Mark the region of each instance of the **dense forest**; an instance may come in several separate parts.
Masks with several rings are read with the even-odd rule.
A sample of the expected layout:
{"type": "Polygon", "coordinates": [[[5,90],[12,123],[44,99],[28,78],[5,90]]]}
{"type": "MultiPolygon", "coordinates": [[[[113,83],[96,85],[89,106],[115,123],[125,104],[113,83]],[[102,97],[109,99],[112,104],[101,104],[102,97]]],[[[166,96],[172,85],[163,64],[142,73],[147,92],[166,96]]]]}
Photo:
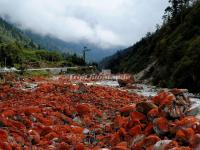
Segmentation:
{"type": "Polygon", "coordinates": [[[85,63],[83,59],[75,54],[74,55],[72,54],[62,53],[58,51],[54,50],[50,51],[43,49],[40,48],[41,46],[29,38],[24,32],[19,29],[18,29],[1,18],[0,19],[0,66],[3,67],[14,67],[18,68],[23,67],[28,68],[35,67],[33,68],[40,67],[47,67],[68,66],[74,66],[79,65],[77,66],[85,65],[85,63]]]}
{"type": "Polygon", "coordinates": [[[147,33],[145,37],[138,42],[132,46],[124,50],[118,52],[112,56],[106,58],[102,61],[102,65],[106,68],[110,68],[114,72],[127,72],[136,74],[139,73],[144,72],[141,79],[147,79],[155,85],[159,85],[163,87],[172,87],[187,88],[193,92],[200,92],[200,0],[193,1],[189,0],[170,0],[170,6],[166,8],[165,13],[163,17],[163,22],[162,26],[157,26],[155,33],[147,33]]]}

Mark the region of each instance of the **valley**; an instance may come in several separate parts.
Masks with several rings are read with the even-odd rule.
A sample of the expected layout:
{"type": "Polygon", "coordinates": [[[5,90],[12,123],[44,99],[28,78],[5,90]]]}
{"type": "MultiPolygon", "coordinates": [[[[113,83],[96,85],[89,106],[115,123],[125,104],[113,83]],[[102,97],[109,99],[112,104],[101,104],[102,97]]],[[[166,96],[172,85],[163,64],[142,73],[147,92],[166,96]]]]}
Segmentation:
{"type": "Polygon", "coordinates": [[[22,0],[17,2],[8,0],[0,0],[0,150],[200,150],[200,24],[200,0],[180,0],[154,1],[120,0],[100,1],[96,0],[76,1],[52,1],[48,0],[40,1],[22,0]],[[164,13],[161,20],[161,11],[164,7],[164,13]],[[152,24],[156,25],[154,30],[152,24]],[[17,4],[17,9],[13,7],[17,4]],[[160,20],[156,17],[160,16],[160,20]]]}

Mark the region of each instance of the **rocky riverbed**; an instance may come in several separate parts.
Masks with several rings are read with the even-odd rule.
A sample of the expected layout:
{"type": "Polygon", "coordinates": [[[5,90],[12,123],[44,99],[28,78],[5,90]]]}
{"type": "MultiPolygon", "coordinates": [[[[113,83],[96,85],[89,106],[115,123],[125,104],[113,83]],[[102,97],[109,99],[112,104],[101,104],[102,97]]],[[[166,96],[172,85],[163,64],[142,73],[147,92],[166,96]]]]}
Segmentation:
{"type": "Polygon", "coordinates": [[[71,80],[63,76],[51,78],[39,78],[27,79],[23,81],[13,81],[12,84],[5,84],[0,86],[0,149],[6,150],[19,149],[27,149],[62,150],[73,149],[77,150],[90,149],[139,150],[145,149],[150,150],[189,150],[194,149],[198,150],[200,147],[200,131],[199,110],[199,99],[194,99],[188,98],[188,94],[185,90],[179,89],[160,89],[145,85],[135,85],[130,88],[120,87],[116,81],[95,81],[81,80],[83,81],[71,80]]]}

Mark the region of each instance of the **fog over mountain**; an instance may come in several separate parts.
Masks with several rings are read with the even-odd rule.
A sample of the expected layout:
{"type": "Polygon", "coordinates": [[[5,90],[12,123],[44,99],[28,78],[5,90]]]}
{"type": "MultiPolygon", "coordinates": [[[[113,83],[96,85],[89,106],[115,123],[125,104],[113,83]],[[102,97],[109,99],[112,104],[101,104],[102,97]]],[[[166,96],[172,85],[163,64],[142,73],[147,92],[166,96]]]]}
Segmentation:
{"type": "Polygon", "coordinates": [[[49,35],[60,39],[64,41],[74,43],[87,42],[102,49],[110,49],[114,47],[127,47],[137,41],[149,31],[153,31],[155,28],[155,23],[161,23],[161,16],[165,7],[167,6],[167,1],[153,0],[80,0],[19,0],[15,1],[11,0],[0,0],[0,16],[7,19],[12,23],[18,24],[20,28],[32,31],[41,35],[49,35]]]}

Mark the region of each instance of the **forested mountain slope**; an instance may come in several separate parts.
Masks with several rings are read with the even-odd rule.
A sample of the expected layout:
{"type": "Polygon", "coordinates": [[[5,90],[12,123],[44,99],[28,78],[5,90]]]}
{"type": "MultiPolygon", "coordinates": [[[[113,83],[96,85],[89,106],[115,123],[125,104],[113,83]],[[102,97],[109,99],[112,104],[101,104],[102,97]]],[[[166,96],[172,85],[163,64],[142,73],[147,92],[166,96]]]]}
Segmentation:
{"type": "Polygon", "coordinates": [[[41,46],[40,46],[21,30],[15,27],[14,25],[10,24],[4,20],[0,17],[0,67],[13,67],[19,68],[23,66],[26,67],[30,68],[35,67],[51,67],[64,66],[85,65],[85,64],[84,60],[76,55],[72,55],[55,51],[56,49],[49,51],[45,49],[41,49],[41,46]]]}
{"type": "Polygon", "coordinates": [[[35,43],[29,38],[19,29],[18,29],[12,25],[8,23],[0,17],[0,44],[4,43],[8,43],[17,42],[23,46],[25,47],[36,48],[39,46],[35,43]]]}
{"type": "Polygon", "coordinates": [[[174,87],[187,88],[193,92],[200,92],[200,1],[192,1],[185,0],[185,1],[170,0],[171,5],[165,10],[164,21],[163,25],[157,29],[154,33],[149,33],[142,39],[134,45],[130,47],[125,50],[117,52],[115,55],[105,58],[102,62],[103,67],[112,69],[113,72],[128,72],[136,74],[148,67],[151,66],[150,68],[146,70],[142,78],[143,79],[151,79],[152,83],[159,85],[163,87],[174,87]]]}

